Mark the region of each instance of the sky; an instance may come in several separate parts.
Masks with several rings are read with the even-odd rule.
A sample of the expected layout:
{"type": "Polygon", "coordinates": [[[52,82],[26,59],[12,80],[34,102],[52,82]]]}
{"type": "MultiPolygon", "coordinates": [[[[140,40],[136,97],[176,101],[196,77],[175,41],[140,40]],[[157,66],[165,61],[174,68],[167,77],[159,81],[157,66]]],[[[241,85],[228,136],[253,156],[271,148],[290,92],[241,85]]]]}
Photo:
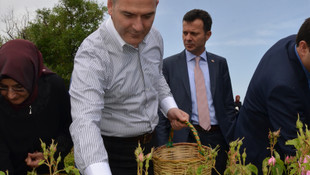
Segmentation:
{"type": "MultiPolygon", "coordinates": [[[[248,85],[260,59],[271,46],[280,39],[293,34],[297,33],[299,28],[306,18],[310,17],[310,0],[255,0],[257,1],[248,0],[160,0],[157,8],[157,12],[153,26],[160,31],[164,40],[164,58],[178,53],[184,50],[182,38],[182,18],[187,11],[194,9],[202,9],[207,11],[211,16],[213,21],[212,30],[212,35],[206,44],[206,50],[213,53],[221,56],[227,59],[234,95],[240,95],[243,102],[248,85]]],[[[17,17],[28,12],[34,16],[36,9],[47,8],[52,8],[59,0],[0,0],[0,17],[8,13],[12,9],[17,17]]],[[[0,22],[0,32],[5,28],[4,24],[0,22]]],[[[106,4],[107,0],[97,0],[97,2],[106,4]]]]}

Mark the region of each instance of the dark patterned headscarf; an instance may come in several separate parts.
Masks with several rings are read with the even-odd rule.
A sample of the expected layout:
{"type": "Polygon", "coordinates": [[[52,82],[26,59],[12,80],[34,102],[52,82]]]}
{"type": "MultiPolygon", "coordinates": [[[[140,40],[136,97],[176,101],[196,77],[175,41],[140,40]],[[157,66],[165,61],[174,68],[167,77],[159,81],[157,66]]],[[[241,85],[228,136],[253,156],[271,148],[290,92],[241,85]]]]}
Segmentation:
{"type": "Polygon", "coordinates": [[[25,106],[30,104],[34,101],[37,96],[38,90],[38,80],[42,74],[52,74],[53,72],[48,69],[48,68],[44,66],[43,61],[42,55],[35,45],[31,42],[27,40],[18,39],[9,41],[3,45],[0,49],[0,80],[3,78],[11,78],[20,84],[27,90],[30,95],[20,106],[25,106]]]}

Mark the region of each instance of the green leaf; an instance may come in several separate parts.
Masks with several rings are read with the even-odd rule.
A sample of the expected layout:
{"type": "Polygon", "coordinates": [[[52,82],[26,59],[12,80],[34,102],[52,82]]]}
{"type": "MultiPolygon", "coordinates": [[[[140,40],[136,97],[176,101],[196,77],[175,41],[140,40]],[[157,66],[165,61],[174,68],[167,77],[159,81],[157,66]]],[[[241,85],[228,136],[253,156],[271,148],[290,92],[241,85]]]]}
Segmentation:
{"type": "Polygon", "coordinates": [[[295,168],[292,172],[295,174],[301,174],[301,169],[297,168],[295,168]]]}
{"type": "Polygon", "coordinates": [[[64,169],[66,173],[71,174],[73,173],[75,175],[80,175],[79,170],[73,166],[67,166],[69,167],[65,167],[64,169]]]}
{"type": "Polygon", "coordinates": [[[196,175],[201,175],[202,173],[203,167],[204,169],[203,165],[201,165],[197,168],[196,172],[196,175]]]}
{"type": "Polygon", "coordinates": [[[271,171],[272,169],[272,174],[274,175],[278,175],[278,174],[282,175],[285,169],[283,161],[279,159],[276,159],[276,164],[273,166],[272,167],[271,171]]]}
{"type": "Polygon", "coordinates": [[[302,166],[304,169],[305,170],[310,170],[310,164],[308,163],[303,163],[302,166]]]}
{"type": "Polygon", "coordinates": [[[267,157],[263,160],[262,165],[264,167],[266,167],[268,165],[268,161],[270,158],[271,157],[267,157]]]}
{"type": "Polygon", "coordinates": [[[296,149],[297,147],[299,142],[298,138],[297,138],[290,140],[286,141],[286,143],[284,144],[289,145],[293,145],[296,149]]]}
{"type": "Polygon", "coordinates": [[[230,175],[231,173],[230,169],[228,168],[226,168],[224,172],[224,175],[230,175]]]}
{"type": "Polygon", "coordinates": [[[245,167],[253,173],[257,175],[258,174],[258,170],[256,166],[250,163],[245,167]]]}
{"type": "Polygon", "coordinates": [[[46,159],[41,159],[43,160],[39,160],[41,161],[37,164],[40,165],[44,164],[45,160],[46,159]]]}
{"type": "Polygon", "coordinates": [[[275,150],[274,149],[274,153],[276,160],[280,159],[280,157],[279,153],[275,150]]]}

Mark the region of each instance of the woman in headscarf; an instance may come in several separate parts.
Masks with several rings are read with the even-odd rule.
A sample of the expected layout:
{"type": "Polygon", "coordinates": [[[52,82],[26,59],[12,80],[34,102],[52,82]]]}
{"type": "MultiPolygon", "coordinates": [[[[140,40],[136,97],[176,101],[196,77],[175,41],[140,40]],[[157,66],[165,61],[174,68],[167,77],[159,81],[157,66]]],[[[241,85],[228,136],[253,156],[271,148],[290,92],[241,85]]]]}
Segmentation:
{"type": "Polygon", "coordinates": [[[69,130],[69,126],[71,122],[70,105],[69,95],[61,78],[44,66],[42,56],[40,52],[32,42],[25,40],[17,39],[6,42],[0,49],[0,171],[9,170],[9,175],[21,175],[26,174],[34,168],[37,168],[38,173],[47,173],[45,164],[38,168],[38,163],[43,157],[41,148],[40,139],[48,145],[50,144],[53,138],[57,144],[58,142],[56,157],[60,152],[63,159],[69,153],[72,147],[72,142],[69,130]]]}

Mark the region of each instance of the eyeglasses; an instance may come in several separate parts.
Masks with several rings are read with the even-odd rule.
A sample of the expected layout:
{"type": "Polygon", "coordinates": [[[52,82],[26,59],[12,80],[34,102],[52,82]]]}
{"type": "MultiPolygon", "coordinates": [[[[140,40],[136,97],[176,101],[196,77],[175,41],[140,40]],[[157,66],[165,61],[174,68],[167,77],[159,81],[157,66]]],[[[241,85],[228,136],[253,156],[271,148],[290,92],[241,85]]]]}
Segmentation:
{"type": "Polygon", "coordinates": [[[0,86],[0,91],[9,91],[10,88],[13,92],[24,92],[27,90],[23,87],[9,87],[1,85],[0,86]]]}

